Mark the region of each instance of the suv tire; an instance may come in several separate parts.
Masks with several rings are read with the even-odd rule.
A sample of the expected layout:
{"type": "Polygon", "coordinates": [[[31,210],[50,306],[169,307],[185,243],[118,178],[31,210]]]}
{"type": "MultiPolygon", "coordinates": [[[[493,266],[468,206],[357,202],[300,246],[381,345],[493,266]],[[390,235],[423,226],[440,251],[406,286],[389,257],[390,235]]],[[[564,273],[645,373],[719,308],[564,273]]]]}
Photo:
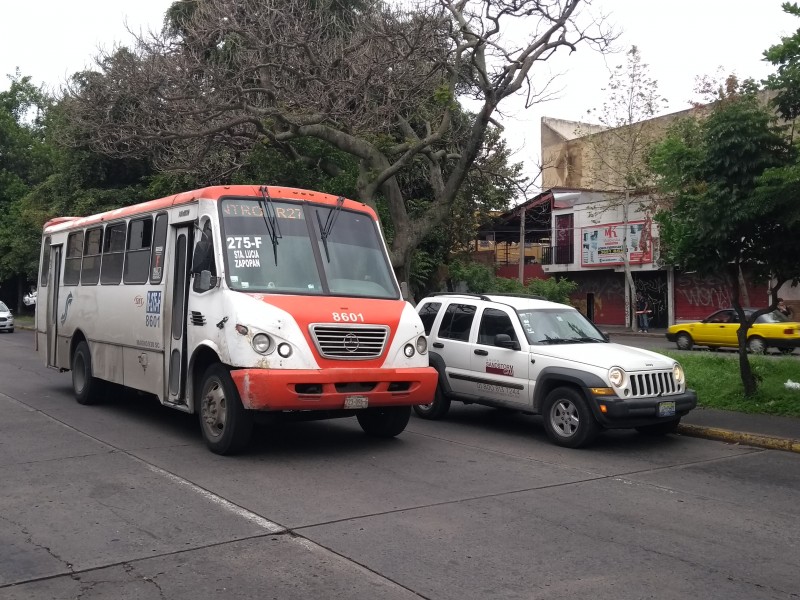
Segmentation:
{"type": "Polygon", "coordinates": [[[585,400],[576,389],[568,387],[558,387],[549,393],[544,402],[543,408],[544,428],[551,441],[560,446],[572,448],[578,448],[590,444],[597,436],[601,429],[585,400]]]}
{"type": "Polygon", "coordinates": [[[431,420],[436,420],[445,416],[450,407],[451,401],[445,397],[440,384],[437,385],[433,401],[428,404],[412,406],[414,411],[420,418],[431,420]]]}

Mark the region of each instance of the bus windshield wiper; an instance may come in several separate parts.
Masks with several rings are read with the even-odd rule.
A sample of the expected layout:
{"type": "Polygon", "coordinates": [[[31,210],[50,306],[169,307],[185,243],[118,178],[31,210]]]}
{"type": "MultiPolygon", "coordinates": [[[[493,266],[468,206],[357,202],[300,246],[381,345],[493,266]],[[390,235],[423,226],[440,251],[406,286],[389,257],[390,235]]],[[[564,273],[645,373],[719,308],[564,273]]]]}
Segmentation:
{"type": "Polygon", "coordinates": [[[316,214],[320,229],[320,236],[326,253],[327,261],[330,262],[330,257],[327,239],[331,232],[336,221],[337,220],[345,199],[343,196],[338,196],[335,207],[330,209],[324,225],[319,214],[319,210],[316,211],[316,214]]]}
{"type": "Polygon", "coordinates": [[[262,215],[269,235],[272,243],[274,256],[275,266],[277,266],[277,253],[278,239],[282,238],[274,205],[266,186],[261,186],[259,189],[262,195],[262,200],[259,202],[262,210],[262,215]]]}

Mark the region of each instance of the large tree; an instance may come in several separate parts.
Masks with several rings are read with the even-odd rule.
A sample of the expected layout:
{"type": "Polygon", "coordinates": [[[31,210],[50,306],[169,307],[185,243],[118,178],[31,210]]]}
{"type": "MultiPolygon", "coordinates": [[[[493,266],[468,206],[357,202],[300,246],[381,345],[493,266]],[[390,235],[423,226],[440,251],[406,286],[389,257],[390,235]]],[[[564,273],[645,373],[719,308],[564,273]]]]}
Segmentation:
{"type": "MultiPolygon", "coordinates": [[[[473,164],[486,151],[485,136],[500,102],[522,90],[532,104],[548,82],[533,86],[534,67],[560,49],[574,51],[580,43],[605,49],[612,36],[602,21],[580,15],[579,8],[589,0],[438,0],[393,6],[367,0],[356,5],[338,0],[178,0],[169,11],[167,25],[160,34],[139,37],[133,50],[120,49],[99,58],[99,72],[88,72],[74,78],[68,94],[71,117],[102,151],[112,154],[148,155],[160,169],[201,172],[206,182],[226,181],[255,147],[269,145],[302,162],[312,161],[295,142],[303,138],[317,138],[355,159],[358,166],[356,196],[373,207],[384,197],[394,232],[390,247],[393,263],[402,276],[407,275],[411,254],[421,241],[446,219],[473,164]],[[401,173],[423,167],[431,197],[424,211],[409,211],[401,173]],[[454,119],[460,97],[470,97],[477,109],[471,119],[454,119]],[[527,32],[520,41],[510,40],[505,29],[514,19],[524,19],[527,32]]],[[[334,176],[340,167],[335,160],[319,160],[314,164],[334,176]]]]}
{"type": "Polygon", "coordinates": [[[0,212],[4,216],[0,221],[0,280],[5,282],[15,278],[17,286],[13,294],[6,292],[5,299],[11,301],[14,297],[20,306],[26,279],[35,280],[40,231],[37,226],[29,227],[21,202],[28,192],[47,178],[51,172],[54,160],[54,150],[46,141],[44,120],[51,101],[45,93],[31,82],[31,78],[17,73],[11,77],[9,89],[0,93],[0,212]]]}
{"type": "Polygon", "coordinates": [[[776,125],[774,115],[764,103],[752,81],[739,85],[731,79],[708,116],[701,120],[689,119],[677,123],[653,152],[650,165],[659,176],[661,189],[671,202],[655,216],[661,227],[662,252],[670,262],[685,270],[708,274],[721,274],[725,279],[741,324],[739,331],[739,364],[745,395],[753,395],[758,384],[749,366],[746,344],[748,330],[757,317],[776,308],[777,291],[784,283],[800,275],[800,227],[787,211],[787,205],[798,203],[796,198],[768,191],[770,174],[796,162],[796,154],[784,129],[776,125]],[[747,317],[742,308],[743,287],[739,274],[743,266],[758,281],[770,282],[771,305],[757,310],[747,317]]]}

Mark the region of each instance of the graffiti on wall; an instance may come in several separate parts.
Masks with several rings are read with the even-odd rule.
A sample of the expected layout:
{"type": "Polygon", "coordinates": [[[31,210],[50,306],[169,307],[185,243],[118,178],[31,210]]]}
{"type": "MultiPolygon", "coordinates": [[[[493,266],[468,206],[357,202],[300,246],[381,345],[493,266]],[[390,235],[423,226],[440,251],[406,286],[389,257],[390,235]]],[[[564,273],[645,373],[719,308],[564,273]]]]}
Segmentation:
{"type": "MultiPolygon", "coordinates": [[[[701,319],[717,310],[732,307],[733,299],[725,278],[718,275],[678,274],[675,278],[675,321],[701,319]]],[[[755,306],[763,305],[766,298],[765,288],[753,285],[752,281],[748,281],[748,298],[741,298],[741,302],[755,306]]]]}
{"type": "Polygon", "coordinates": [[[668,286],[666,277],[662,276],[652,277],[640,277],[635,277],[635,282],[637,293],[641,293],[645,297],[652,312],[650,316],[650,327],[666,327],[668,319],[668,286]]]}
{"type": "Polygon", "coordinates": [[[732,299],[724,278],[717,276],[700,276],[696,274],[680,274],[676,279],[676,302],[695,307],[702,307],[711,310],[731,307],[732,299]]]}

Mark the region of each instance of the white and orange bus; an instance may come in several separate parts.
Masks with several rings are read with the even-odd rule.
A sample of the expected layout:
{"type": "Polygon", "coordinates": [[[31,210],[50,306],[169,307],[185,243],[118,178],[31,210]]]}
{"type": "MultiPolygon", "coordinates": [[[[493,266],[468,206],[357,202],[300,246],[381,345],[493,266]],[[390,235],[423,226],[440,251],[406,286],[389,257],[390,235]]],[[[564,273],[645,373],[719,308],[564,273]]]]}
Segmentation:
{"type": "Polygon", "coordinates": [[[109,382],[156,395],[163,405],[198,415],[205,442],[214,453],[227,454],[242,450],[251,437],[254,415],[258,410],[305,419],[355,415],[366,434],[389,437],[404,431],[412,405],[432,402],[438,374],[429,367],[424,329],[413,307],[402,298],[374,212],[362,203],[318,192],[273,186],[212,186],[87,217],[54,218],[44,225],[36,319],[36,346],[48,366],[72,373],[74,393],[81,405],[102,401],[109,382]]]}

